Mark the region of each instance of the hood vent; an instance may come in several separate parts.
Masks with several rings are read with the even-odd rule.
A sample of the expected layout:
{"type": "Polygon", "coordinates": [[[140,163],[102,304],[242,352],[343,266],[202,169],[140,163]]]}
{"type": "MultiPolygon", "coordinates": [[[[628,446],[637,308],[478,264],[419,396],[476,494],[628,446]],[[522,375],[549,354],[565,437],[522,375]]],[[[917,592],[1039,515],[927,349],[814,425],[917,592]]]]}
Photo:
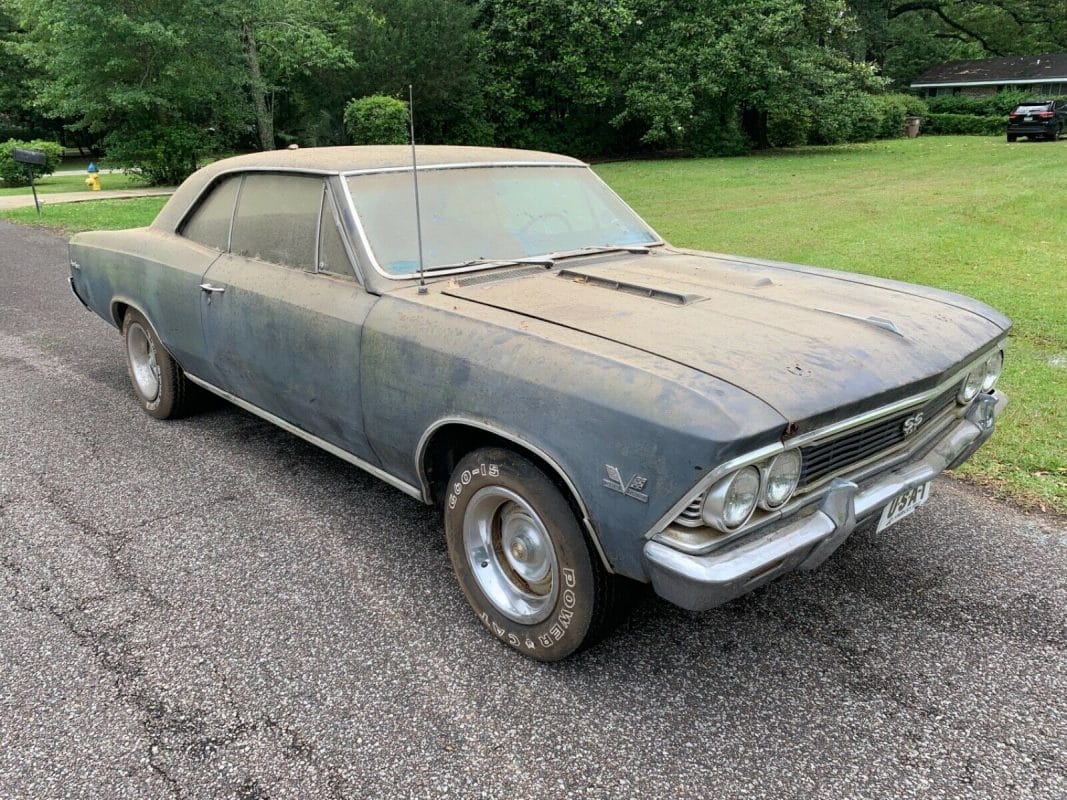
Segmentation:
{"type": "Polygon", "coordinates": [[[703,296],[695,294],[685,294],[632,283],[613,280],[605,277],[578,271],[564,269],[559,272],[558,276],[576,283],[612,290],[628,294],[644,297],[678,306],[686,306],[708,299],[703,296]]]}
{"type": "Polygon", "coordinates": [[[541,266],[535,266],[516,269],[499,269],[470,277],[455,280],[454,284],[458,286],[468,286],[484,284],[513,278],[522,277],[543,273],[546,269],[541,266]]]}

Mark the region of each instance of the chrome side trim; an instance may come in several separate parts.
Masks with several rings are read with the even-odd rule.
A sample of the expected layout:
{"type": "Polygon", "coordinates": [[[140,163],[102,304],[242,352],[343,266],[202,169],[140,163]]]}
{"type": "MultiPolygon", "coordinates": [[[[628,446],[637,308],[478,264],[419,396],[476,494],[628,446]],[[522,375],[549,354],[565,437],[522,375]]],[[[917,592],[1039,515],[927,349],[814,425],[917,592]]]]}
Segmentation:
{"type": "Polygon", "coordinates": [[[956,383],[962,381],[966,374],[987,359],[994,350],[1005,349],[1007,338],[996,341],[935,387],[920,393],[787,440],[773,443],[724,463],[707,474],[660,518],[645,534],[645,539],[650,539],[660,533],[701,493],[707,490],[721,477],[734,470],[763,460],[788,448],[799,447],[832,437],[927,402],[946,391],[956,383]]]}
{"type": "Polygon", "coordinates": [[[430,488],[424,465],[425,450],[434,433],[445,425],[456,424],[476,428],[493,434],[518,445],[535,454],[551,467],[565,484],[578,505],[582,516],[582,523],[588,533],[605,568],[610,574],[615,572],[605,553],[587,508],[576,486],[559,464],[542,449],[522,437],[491,424],[466,417],[452,416],[439,419],[427,428],[420,438],[415,450],[415,463],[423,494],[421,499],[428,504],[432,503],[430,488]]]}
{"type": "Polygon", "coordinates": [[[423,500],[423,494],[421,490],[348,452],[292,424],[281,418],[254,405],[187,372],[184,375],[193,383],[239,407],[301,438],[343,460],[365,471],[416,499],[423,500]]]}

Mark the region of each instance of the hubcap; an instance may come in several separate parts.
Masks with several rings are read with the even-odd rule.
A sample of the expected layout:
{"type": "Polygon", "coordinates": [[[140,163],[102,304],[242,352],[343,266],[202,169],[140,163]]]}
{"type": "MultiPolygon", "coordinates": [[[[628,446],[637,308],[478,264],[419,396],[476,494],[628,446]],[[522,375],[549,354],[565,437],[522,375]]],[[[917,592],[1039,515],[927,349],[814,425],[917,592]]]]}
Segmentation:
{"type": "Polygon", "coordinates": [[[525,624],[534,624],[543,620],[551,613],[557,599],[559,582],[557,561],[551,538],[543,521],[528,503],[516,493],[499,486],[490,486],[476,491],[466,509],[463,522],[463,540],[466,558],[480,589],[498,611],[513,621],[525,624]]]}
{"type": "Polygon", "coordinates": [[[133,378],[139,393],[149,402],[154,401],[158,396],[160,388],[160,372],[156,359],[156,349],[145,329],[138,323],[132,323],[128,329],[126,339],[128,359],[132,369],[133,378]]]}

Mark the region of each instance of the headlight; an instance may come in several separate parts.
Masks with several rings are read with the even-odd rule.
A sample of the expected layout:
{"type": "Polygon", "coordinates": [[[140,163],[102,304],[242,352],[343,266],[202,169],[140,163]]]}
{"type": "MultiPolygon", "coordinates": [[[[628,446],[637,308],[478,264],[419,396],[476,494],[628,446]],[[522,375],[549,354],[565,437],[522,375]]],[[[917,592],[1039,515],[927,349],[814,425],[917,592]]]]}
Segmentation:
{"type": "Polygon", "coordinates": [[[993,389],[997,382],[1003,369],[1004,357],[1003,351],[998,351],[991,355],[985,364],[985,372],[982,384],[982,390],[987,392],[993,389]]]}
{"type": "Polygon", "coordinates": [[[801,472],[802,460],[798,450],[793,449],[782,452],[772,460],[766,471],[761,503],[764,508],[775,509],[783,505],[790,499],[798,484],[801,472]]]}
{"type": "Polygon", "coordinates": [[[986,369],[984,363],[969,372],[964,383],[959,392],[957,398],[961,404],[966,404],[973,400],[981,390],[986,376],[986,369]]]}
{"type": "Polygon", "coordinates": [[[702,516],[706,523],[724,531],[734,530],[742,525],[749,519],[759,500],[761,480],[759,470],[752,465],[744,468],[721,480],[709,491],[703,507],[702,516]]]}

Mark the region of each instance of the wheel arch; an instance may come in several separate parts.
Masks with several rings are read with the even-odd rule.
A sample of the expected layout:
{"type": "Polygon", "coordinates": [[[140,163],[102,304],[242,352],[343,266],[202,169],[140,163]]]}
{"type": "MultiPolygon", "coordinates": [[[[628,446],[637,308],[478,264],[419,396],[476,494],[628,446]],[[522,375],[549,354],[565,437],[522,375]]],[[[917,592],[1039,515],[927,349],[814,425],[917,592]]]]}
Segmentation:
{"type": "Polygon", "coordinates": [[[424,432],[417,446],[416,466],[425,501],[435,505],[442,500],[453,468],[464,455],[481,447],[497,445],[516,452],[536,464],[561,490],[579,519],[603,565],[610,574],[615,572],[607,557],[587,508],[576,486],[560,465],[545,451],[522,437],[488,423],[459,417],[449,417],[436,422],[424,432]]]}

